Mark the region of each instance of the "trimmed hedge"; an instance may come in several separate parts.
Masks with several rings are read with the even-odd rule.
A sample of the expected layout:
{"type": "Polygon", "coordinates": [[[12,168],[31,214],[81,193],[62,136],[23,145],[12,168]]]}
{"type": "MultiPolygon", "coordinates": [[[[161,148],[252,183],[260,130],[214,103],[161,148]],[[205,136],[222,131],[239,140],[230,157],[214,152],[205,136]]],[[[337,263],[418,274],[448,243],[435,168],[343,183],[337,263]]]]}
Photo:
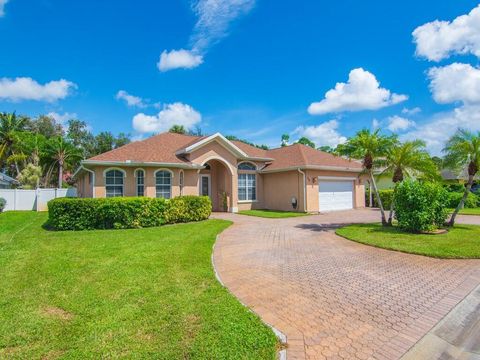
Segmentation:
{"type": "Polygon", "coordinates": [[[129,198],[125,197],[93,199],[87,198],[59,198],[52,200],[48,203],[49,215],[49,226],[57,230],[79,230],[140,228],[158,226],[176,223],[206,220],[210,216],[212,209],[210,197],[188,196],[183,196],[168,200],[160,198],[135,197],[129,198]]]}
{"type": "Polygon", "coordinates": [[[6,200],[4,198],[0,198],[0,213],[3,212],[4,208],[5,210],[6,204],[6,200]]]}
{"type": "Polygon", "coordinates": [[[439,227],[443,226],[448,215],[447,202],[448,193],[443,187],[436,183],[423,182],[407,180],[398,184],[395,191],[395,216],[401,229],[411,232],[431,231],[439,227]]]}
{"type": "MultiPolygon", "coordinates": [[[[451,192],[449,193],[448,194],[448,205],[446,205],[450,208],[456,208],[460,202],[464,194],[464,192],[451,192]]],[[[479,206],[480,206],[480,200],[479,196],[478,196],[473,193],[469,193],[466,200],[464,204],[464,208],[475,208],[479,206]]]]}
{"type": "MultiPolygon", "coordinates": [[[[387,210],[390,209],[392,201],[393,201],[394,191],[393,189],[385,189],[383,190],[379,190],[379,194],[382,201],[383,208],[387,210]]],[[[373,207],[378,207],[378,203],[375,195],[373,192],[373,207]]],[[[369,191],[368,189],[365,193],[366,199],[366,204],[368,207],[369,203],[369,191]]]]}

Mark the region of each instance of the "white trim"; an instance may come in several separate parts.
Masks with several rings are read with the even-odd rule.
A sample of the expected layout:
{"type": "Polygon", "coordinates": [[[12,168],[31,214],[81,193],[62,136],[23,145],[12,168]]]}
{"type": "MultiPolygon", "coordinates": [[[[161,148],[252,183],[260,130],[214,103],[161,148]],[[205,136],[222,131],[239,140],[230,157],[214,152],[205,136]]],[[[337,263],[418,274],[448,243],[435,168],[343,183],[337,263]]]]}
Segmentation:
{"type": "Polygon", "coordinates": [[[231,151],[242,157],[248,158],[248,155],[230,141],[218,132],[201,140],[189,146],[184,149],[177,152],[177,154],[186,153],[190,153],[201,147],[202,147],[215,140],[220,140],[229,147],[231,151]]]}
{"type": "Polygon", "coordinates": [[[144,184],[142,185],[143,187],[143,195],[141,196],[145,196],[146,184],[145,185],[146,177],[146,171],[142,168],[138,168],[134,170],[135,186],[135,192],[137,197],[139,196],[138,191],[138,187],[140,186],[138,183],[138,178],[137,173],[138,171],[142,171],[143,172],[143,176],[144,184]]]}
{"type": "Polygon", "coordinates": [[[125,197],[125,187],[126,171],[120,168],[111,167],[113,168],[108,168],[103,171],[103,175],[105,192],[105,197],[107,197],[107,187],[110,186],[114,186],[114,187],[119,186],[121,185],[115,184],[106,185],[106,173],[110,171],[118,170],[119,171],[123,174],[122,189],[122,197],[125,197]]]}
{"type": "Polygon", "coordinates": [[[142,170],[144,173],[144,178],[146,173],[145,170],[142,168],[136,168],[134,171],[134,176],[136,179],[137,175],[137,171],[142,170]]]}
{"type": "MultiPolygon", "coordinates": [[[[252,171],[246,171],[242,172],[237,173],[237,203],[246,202],[254,202],[258,201],[258,190],[257,192],[258,187],[257,186],[258,182],[257,173],[252,171]],[[239,190],[240,186],[239,185],[239,179],[240,175],[254,175],[255,179],[255,187],[254,185],[255,193],[255,199],[251,200],[240,200],[239,197],[239,190]]],[[[246,184],[245,188],[246,192],[246,196],[248,197],[248,187],[246,184]]]]}
{"type": "Polygon", "coordinates": [[[267,170],[260,170],[260,173],[271,173],[291,171],[295,171],[299,169],[306,170],[321,170],[334,171],[345,172],[360,173],[364,170],[357,168],[340,167],[330,166],[307,165],[305,166],[295,166],[278,169],[271,170],[265,169],[267,170]]]}
{"type": "Polygon", "coordinates": [[[200,174],[199,189],[199,196],[203,196],[201,195],[202,185],[202,178],[204,177],[208,178],[208,195],[211,199],[212,198],[211,185],[211,175],[209,174],[200,174]]]}
{"type": "Polygon", "coordinates": [[[186,164],[178,163],[152,162],[134,162],[112,161],[104,161],[88,160],[84,160],[80,163],[83,165],[93,165],[116,166],[122,166],[129,167],[140,166],[157,167],[157,166],[174,168],[191,169],[202,169],[201,165],[190,163],[184,163],[186,164]]]}
{"type": "Polygon", "coordinates": [[[307,212],[307,208],[306,199],[307,198],[306,193],[307,181],[305,172],[298,168],[298,172],[303,175],[303,208],[304,212],[307,212]]]}
{"type": "Polygon", "coordinates": [[[112,167],[105,169],[103,172],[103,176],[105,179],[107,171],[117,170],[123,173],[124,178],[128,177],[127,176],[126,171],[123,169],[116,167],[112,167]]]}
{"type": "Polygon", "coordinates": [[[324,180],[328,180],[345,181],[354,181],[358,179],[355,177],[347,177],[329,176],[318,176],[319,181],[324,180]]]}
{"type": "Polygon", "coordinates": [[[183,196],[183,190],[185,186],[185,176],[184,171],[185,170],[181,169],[179,171],[179,182],[180,196],[183,196]]]}
{"type": "Polygon", "coordinates": [[[156,178],[156,176],[157,172],[162,171],[166,171],[170,173],[171,175],[172,180],[174,177],[174,172],[171,170],[167,168],[160,168],[156,170],[155,170],[153,174],[154,178],[156,178]]]}
{"type": "Polygon", "coordinates": [[[237,203],[241,204],[248,203],[258,203],[258,200],[238,200],[237,203]]]}

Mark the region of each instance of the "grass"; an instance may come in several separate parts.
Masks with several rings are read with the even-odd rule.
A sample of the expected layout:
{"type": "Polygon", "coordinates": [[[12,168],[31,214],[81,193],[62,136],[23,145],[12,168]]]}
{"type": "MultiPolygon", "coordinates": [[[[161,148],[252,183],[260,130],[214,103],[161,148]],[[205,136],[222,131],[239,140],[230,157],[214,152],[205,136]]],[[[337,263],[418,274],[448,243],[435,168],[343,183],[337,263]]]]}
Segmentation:
{"type": "Polygon", "coordinates": [[[337,234],[348,239],[364,244],[386,249],[439,258],[480,258],[480,226],[466,225],[456,225],[445,234],[437,235],[413,234],[404,232],[396,227],[385,228],[378,224],[362,224],[358,225],[352,225],[341,228],[336,231],[337,234]]]}
{"type": "Polygon", "coordinates": [[[285,211],[269,210],[243,210],[245,211],[241,211],[238,213],[244,215],[253,216],[267,218],[282,218],[299,217],[309,215],[308,213],[298,212],[285,211]]]}
{"type": "Polygon", "coordinates": [[[211,264],[211,254],[216,235],[229,226],[230,222],[218,220],[145,229],[72,232],[50,232],[41,228],[47,217],[46,213],[24,212],[8,212],[0,215],[0,358],[27,359],[67,358],[72,359],[110,358],[201,359],[272,359],[276,357],[277,341],[273,332],[217,282],[211,264]]]}
{"type": "MultiPolygon", "coordinates": [[[[480,208],[465,208],[460,210],[459,214],[464,215],[476,215],[480,216],[480,208]]],[[[453,213],[453,211],[456,209],[450,209],[450,212],[453,213]]]]}

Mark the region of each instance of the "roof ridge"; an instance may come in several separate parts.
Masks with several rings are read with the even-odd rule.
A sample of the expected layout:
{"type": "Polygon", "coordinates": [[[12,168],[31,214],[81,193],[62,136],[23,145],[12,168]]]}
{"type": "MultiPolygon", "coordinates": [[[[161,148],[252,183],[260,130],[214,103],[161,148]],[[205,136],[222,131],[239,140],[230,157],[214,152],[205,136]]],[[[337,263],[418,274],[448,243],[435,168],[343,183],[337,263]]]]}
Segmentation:
{"type": "Polygon", "coordinates": [[[305,165],[307,164],[307,159],[304,152],[303,146],[305,146],[305,147],[307,146],[302,144],[296,143],[296,145],[304,145],[302,146],[298,146],[298,147],[300,151],[301,157],[305,165]]]}

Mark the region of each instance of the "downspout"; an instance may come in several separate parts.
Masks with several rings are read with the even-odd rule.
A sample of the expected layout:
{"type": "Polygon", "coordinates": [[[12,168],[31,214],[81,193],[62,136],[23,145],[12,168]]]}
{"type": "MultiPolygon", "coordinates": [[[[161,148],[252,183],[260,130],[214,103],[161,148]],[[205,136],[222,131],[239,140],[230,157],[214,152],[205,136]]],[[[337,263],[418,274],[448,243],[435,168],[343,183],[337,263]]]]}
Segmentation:
{"type": "Polygon", "coordinates": [[[303,175],[303,181],[304,185],[303,188],[303,211],[306,212],[307,212],[306,201],[306,175],[304,171],[303,171],[299,168],[297,168],[298,172],[303,175]]]}

